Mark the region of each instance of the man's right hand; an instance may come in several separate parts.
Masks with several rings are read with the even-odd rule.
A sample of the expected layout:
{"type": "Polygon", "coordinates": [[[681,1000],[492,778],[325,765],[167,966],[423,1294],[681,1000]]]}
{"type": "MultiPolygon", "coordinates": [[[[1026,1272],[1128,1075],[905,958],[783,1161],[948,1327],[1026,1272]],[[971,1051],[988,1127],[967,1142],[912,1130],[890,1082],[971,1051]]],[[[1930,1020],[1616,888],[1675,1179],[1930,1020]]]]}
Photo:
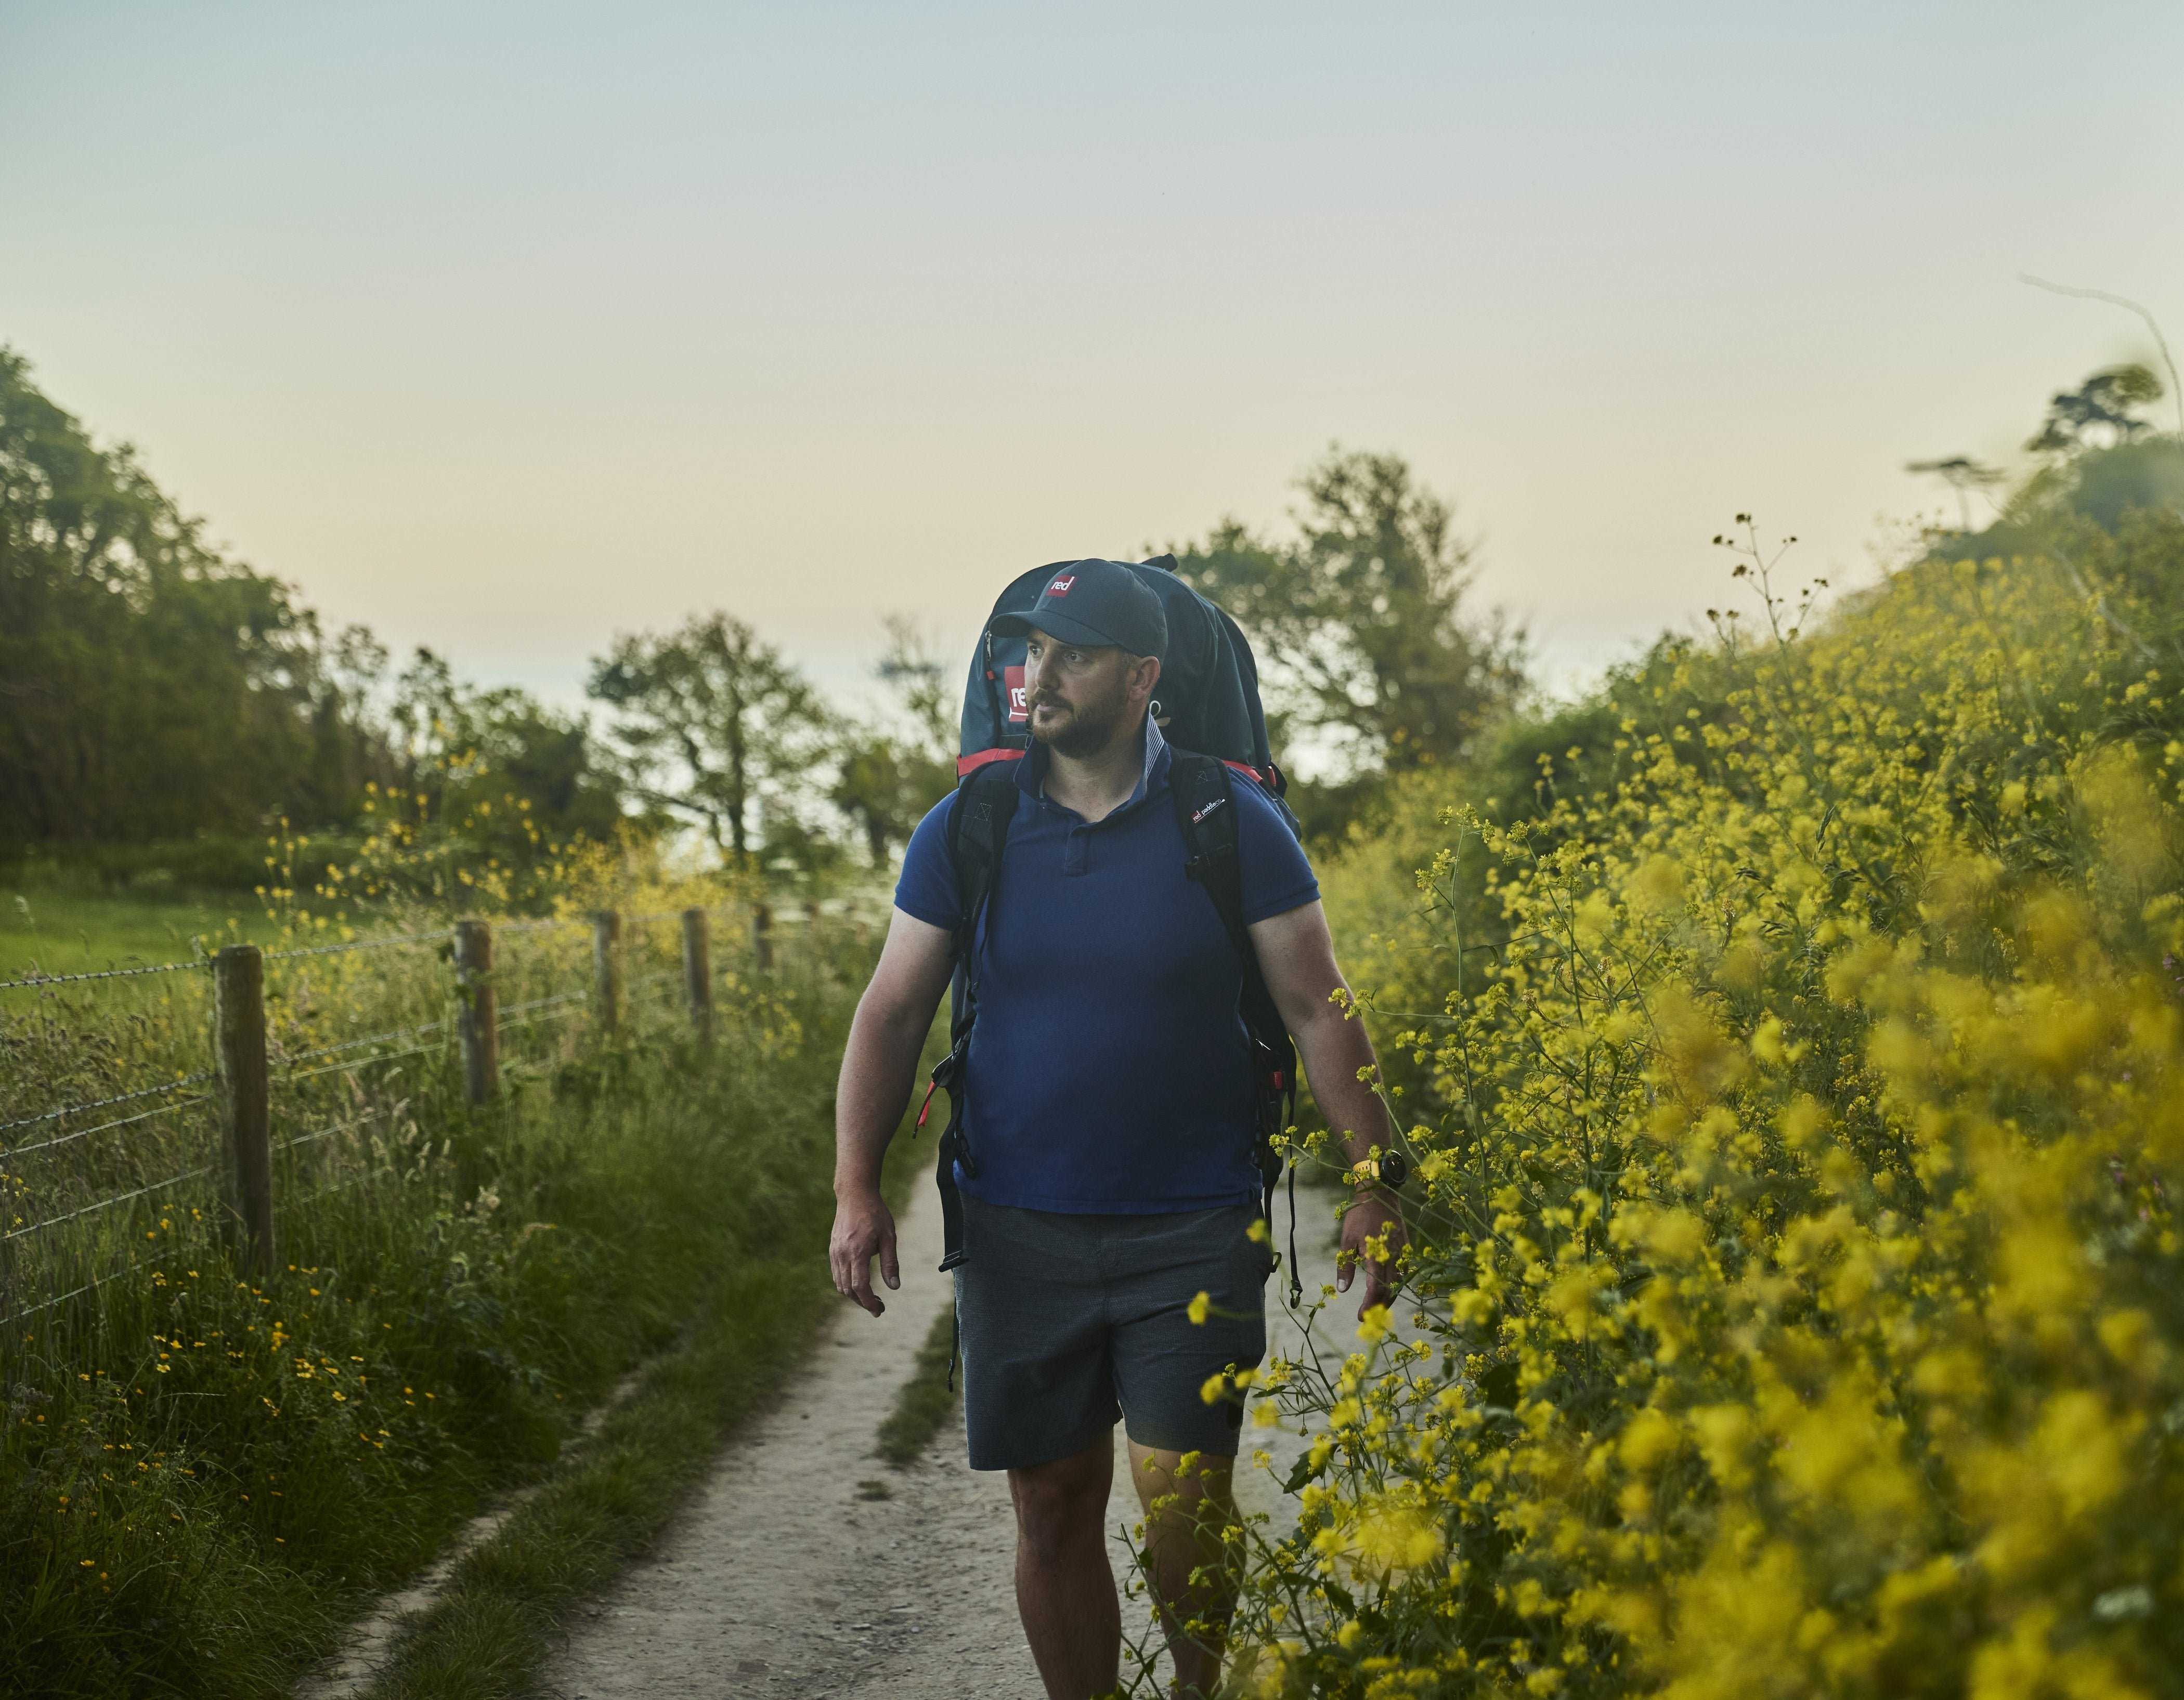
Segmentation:
{"type": "Polygon", "coordinates": [[[830,1244],[830,1263],[837,1290],[876,1317],[883,1314],[886,1306],[872,1289],[872,1263],[877,1255],[883,1280],[890,1290],[899,1289],[900,1284],[894,1223],[891,1213],[877,1192],[839,1197],[830,1244]]]}

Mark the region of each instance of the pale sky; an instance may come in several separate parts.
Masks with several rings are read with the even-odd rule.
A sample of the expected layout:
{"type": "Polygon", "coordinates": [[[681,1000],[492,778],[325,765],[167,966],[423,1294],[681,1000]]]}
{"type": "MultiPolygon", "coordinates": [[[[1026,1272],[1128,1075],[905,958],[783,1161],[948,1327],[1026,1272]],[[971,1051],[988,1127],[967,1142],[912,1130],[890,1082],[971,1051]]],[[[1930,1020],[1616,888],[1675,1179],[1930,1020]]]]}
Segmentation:
{"type": "Polygon", "coordinates": [[[112,6],[0,1],[0,334],[103,438],[126,438],[219,541],[398,647],[430,642],[482,681],[524,682],[567,704],[610,634],[726,607],[838,685],[878,653],[882,613],[911,611],[960,653],[1001,582],[1034,564],[1198,535],[1223,514],[1278,522],[1291,478],[1332,442],[1404,453],[1479,542],[1479,595],[1530,623],[1551,677],[1567,681],[1722,596],[1724,563],[1706,539],[1747,507],[1838,583],[1868,574],[1889,523],[1943,507],[1901,464],[1959,452],[2009,458],[2054,390],[2148,346],[2127,315],[2026,288],[2025,270],[2137,297],[2184,336],[2184,6],[2153,3],[1412,5],[112,6]]]}

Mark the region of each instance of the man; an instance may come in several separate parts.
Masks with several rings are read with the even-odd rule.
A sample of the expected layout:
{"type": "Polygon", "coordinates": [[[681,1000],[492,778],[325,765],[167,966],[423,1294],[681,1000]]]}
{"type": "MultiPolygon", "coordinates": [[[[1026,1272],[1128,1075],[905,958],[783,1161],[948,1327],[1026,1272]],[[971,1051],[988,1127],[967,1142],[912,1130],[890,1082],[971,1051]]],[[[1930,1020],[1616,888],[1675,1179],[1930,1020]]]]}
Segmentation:
{"type": "MultiPolygon", "coordinates": [[[[955,1270],[971,1465],[1007,1470],[1017,1519],[1016,1589],[1025,1631],[1050,1700],[1084,1700],[1117,1683],[1120,1615],[1104,1536],[1117,1414],[1125,1421],[1133,1479],[1146,1509],[1150,1568],[1182,1696],[1213,1692],[1231,1601],[1220,1584],[1190,1580],[1220,1553],[1242,1400],[1206,1403],[1201,1391],[1211,1376],[1256,1365],[1265,1353],[1264,1281],[1273,1265],[1254,1158],[1256,1081],[1240,1008],[1243,966],[1211,898],[1186,876],[1184,833],[1167,792],[1170,752],[1150,714],[1167,642],[1158,596],[1119,563],[1086,559],[1059,575],[1028,614],[994,621],[1026,636],[1025,697],[1034,746],[1014,773],[1021,792],[977,942],[979,992],[965,1080],[964,1262],[955,1270]]],[[[890,1288],[900,1284],[894,1223],[878,1190],[883,1152],[906,1105],[922,1043],[954,970],[959,898],[948,846],[953,797],[933,809],[912,836],[883,955],[854,1022],[840,1075],[833,1271],[838,1289],[877,1316],[872,1262],[890,1288]]],[[[1250,942],[1323,1111],[1356,1160],[1390,1142],[1364,1027],[1338,997],[1344,989],[1309,862],[1268,797],[1241,781],[1232,786],[1250,942]]],[[[1401,1243],[1394,1199],[1368,1187],[1344,1215],[1340,1285],[1365,1261],[1364,1307],[1388,1296],[1390,1273],[1366,1248],[1401,1243]]]]}

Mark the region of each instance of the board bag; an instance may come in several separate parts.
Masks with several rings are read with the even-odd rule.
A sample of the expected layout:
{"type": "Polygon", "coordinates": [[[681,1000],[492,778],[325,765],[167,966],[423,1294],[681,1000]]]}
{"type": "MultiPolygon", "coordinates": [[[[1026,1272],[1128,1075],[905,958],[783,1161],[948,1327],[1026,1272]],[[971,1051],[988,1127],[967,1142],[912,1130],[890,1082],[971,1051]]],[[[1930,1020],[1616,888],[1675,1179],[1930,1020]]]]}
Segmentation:
{"type": "MultiPolygon", "coordinates": [[[[1251,1041],[1254,1082],[1254,1160],[1262,1181],[1262,1216],[1271,1225],[1273,1192],[1284,1164],[1273,1141],[1293,1120],[1296,1074],[1294,1045],[1256,960],[1243,914],[1238,825],[1230,788],[1240,782],[1259,786],[1294,833],[1301,830],[1284,797],[1287,781],[1271,758],[1254,657],[1245,637],[1226,613],[1176,576],[1173,556],[1162,556],[1131,567],[1162,597],[1170,636],[1152,712],[1171,747],[1170,787],[1185,848],[1185,873],[1212,901],[1243,969],[1239,1011],[1251,1041]]],[[[916,1126],[923,1128],[935,1089],[950,1093],[950,1113],[939,1138],[936,1175],[944,1212],[944,1272],[964,1262],[962,1208],[955,1171],[975,1177],[978,1164],[965,1129],[965,1068],[979,1001],[978,925],[994,900],[1008,831],[1020,794],[1013,767],[1031,746],[1023,686],[1025,639],[993,632],[993,618],[1029,610],[1063,561],[1020,575],[998,597],[970,665],[961,717],[957,801],[950,818],[949,845],[959,897],[950,1051],[934,1068],[916,1126]]],[[[1289,1268],[1291,1304],[1302,1298],[1295,1247],[1295,1170],[1291,1163],[1289,1268]]]]}

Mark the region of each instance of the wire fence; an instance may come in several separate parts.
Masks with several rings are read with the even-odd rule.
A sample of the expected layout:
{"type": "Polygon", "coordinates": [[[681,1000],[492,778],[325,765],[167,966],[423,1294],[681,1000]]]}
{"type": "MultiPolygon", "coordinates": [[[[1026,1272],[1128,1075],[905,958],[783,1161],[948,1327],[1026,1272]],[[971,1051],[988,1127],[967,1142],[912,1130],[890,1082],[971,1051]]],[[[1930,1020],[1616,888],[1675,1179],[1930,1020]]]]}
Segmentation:
{"type": "Polygon", "coordinates": [[[40,988],[80,983],[125,980],[203,970],[209,965],[209,959],[57,975],[35,975],[0,981],[0,992],[28,988],[40,988]]]}
{"type": "MultiPolygon", "coordinates": [[[[492,1103],[509,1090],[502,1078],[550,1076],[612,1034],[710,1037],[716,990],[723,982],[773,969],[776,916],[757,904],[716,964],[711,910],[491,922],[273,951],[232,945],[199,962],[0,981],[0,991],[180,975],[153,1014],[133,1007],[103,1027],[93,1008],[0,1010],[0,1360],[34,1339],[24,1326],[97,1303],[116,1279],[170,1262],[182,1248],[216,1235],[246,1272],[271,1267],[279,1221],[294,1221],[308,1204],[443,1162],[423,1131],[441,1105],[492,1103]],[[142,1068],[170,1076],[140,1084],[117,1077],[142,1068]]],[[[794,925],[821,922],[816,908],[794,925]]]]}

